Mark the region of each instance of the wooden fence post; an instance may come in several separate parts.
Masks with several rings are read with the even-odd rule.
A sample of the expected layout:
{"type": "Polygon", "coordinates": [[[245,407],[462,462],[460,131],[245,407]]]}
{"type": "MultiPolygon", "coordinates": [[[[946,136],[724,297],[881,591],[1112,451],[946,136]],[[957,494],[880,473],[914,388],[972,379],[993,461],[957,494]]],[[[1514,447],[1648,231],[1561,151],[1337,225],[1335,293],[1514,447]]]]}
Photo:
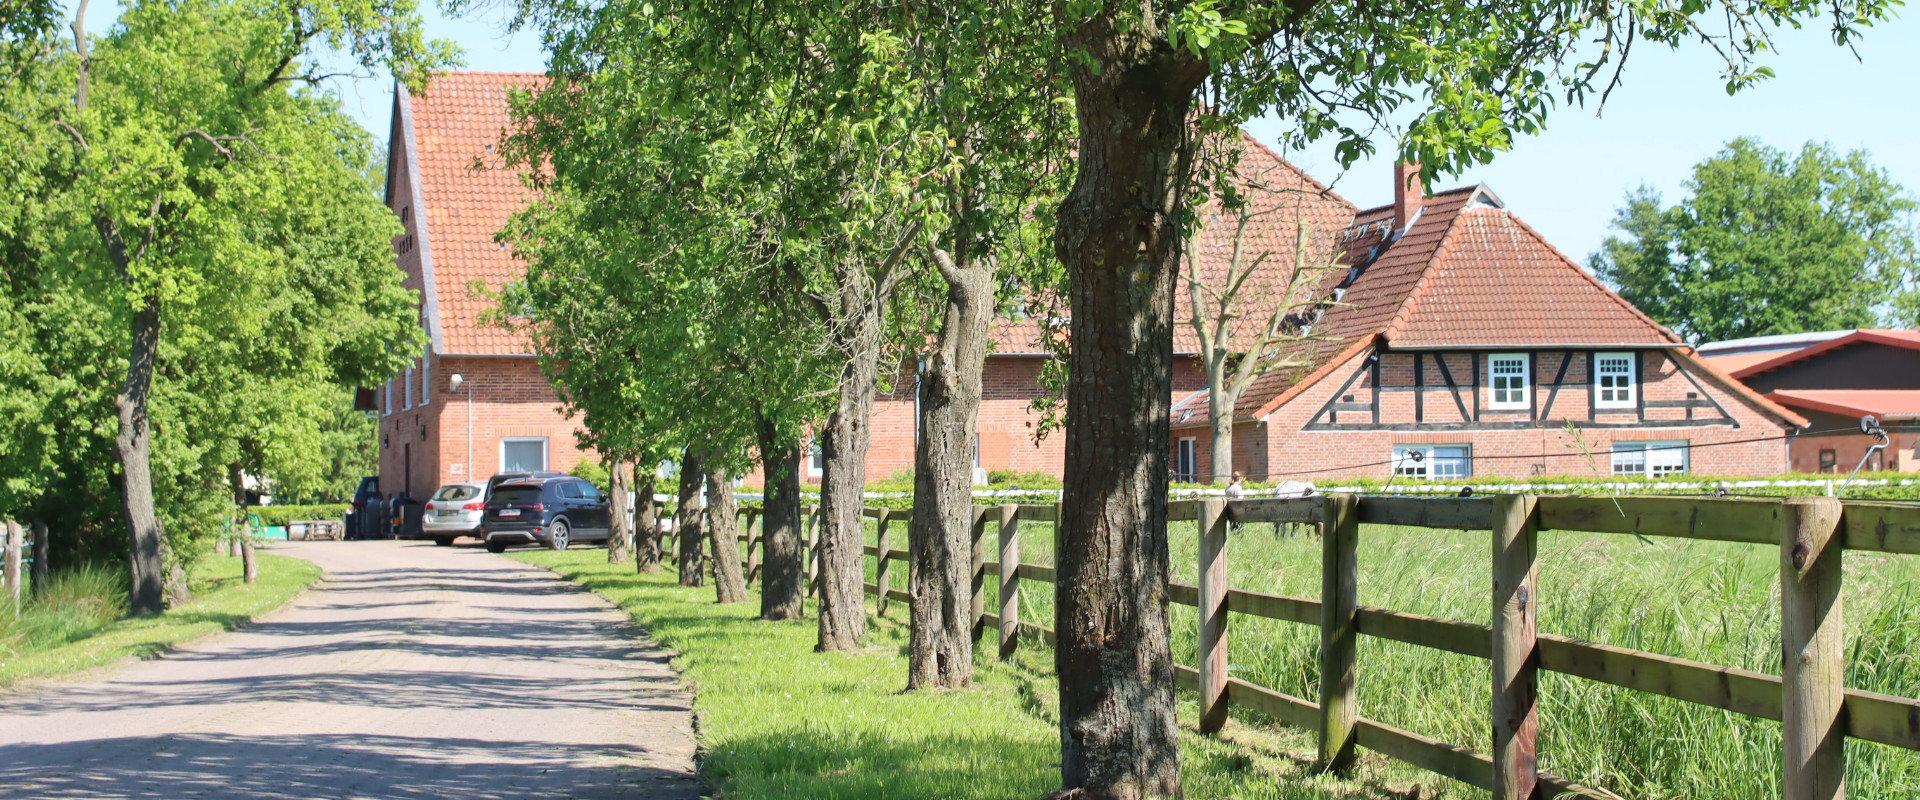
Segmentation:
{"type": "Polygon", "coordinates": [[[1530,495],[1502,495],[1492,498],[1492,689],[1491,702],[1493,775],[1492,794],[1493,800],[1529,800],[1535,796],[1538,784],[1537,745],[1538,721],[1537,707],[1538,683],[1537,499],[1530,495]]]}
{"type": "Polygon", "coordinates": [[[1002,660],[1011,660],[1018,647],[1019,599],[1018,566],[1020,561],[1018,505],[1010,504],[998,506],[998,526],[999,548],[998,562],[999,636],[999,655],[1002,660]]]}
{"type": "Polygon", "coordinates": [[[1781,507],[1781,574],[1783,673],[1784,800],[1839,800],[1845,796],[1843,707],[1845,667],[1842,588],[1842,546],[1837,535],[1842,513],[1841,501],[1828,497],[1786,498],[1781,507]]]}
{"type": "Polygon", "coordinates": [[[1223,727],[1228,717],[1229,707],[1227,695],[1228,659],[1227,595],[1228,585],[1227,543],[1229,524],[1224,500],[1202,499],[1199,509],[1199,532],[1198,596],[1199,636],[1198,666],[1200,695],[1199,731],[1212,734],[1223,727]]]}
{"type": "Polygon", "coordinates": [[[0,533],[4,533],[4,575],[0,577],[4,582],[5,590],[9,593],[17,617],[19,612],[22,583],[21,569],[23,536],[23,529],[16,521],[9,519],[4,521],[0,533]]]}
{"type": "Polygon", "coordinates": [[[888,534],[893,511],[884,509],[876,521],[877,533],[876,579],[879,597],[877,606],[879,614],[884,615],[888,605],[888,593],[890,586],[890,562],[888,558],[888,534]]]}
{"type": "Polygon", "coordinates": [[[1324,497],[1321,519],[1323,530],[1323,568],[1321,601],[1320,718],[1318,765],[1321,770],[1346,771],[1355,761],[1355,726],[1358,715],[1356,685],[1357,611],[1357,586],[1358,496],[1333,493],[1324,497]]]}
{"type": "Polygon", "coordinates": [[[761,538],[756,535],[755,525],[762,521],[760,512],[752,509],[742,510],[747,518],[744,528],[746,548],[745,580],[750,586],[758,575],[759,567],[758,549],[762,543],[761,538]]]}
{"type": "Polygon", "coordinates": [[[978,643],[984,636],[985,587],[985,529],[993,507],[974,504],[971,532],[971,621],[972,641],[978,643]]]}
{"type": "Polygon", "coordinates": [[[805,594],[811,596],[819,591],[819,558],[817,543],[822,511],[820,507],[803,507],[805,532],[802,543],[802,555],[804,564],[805,594]]]}

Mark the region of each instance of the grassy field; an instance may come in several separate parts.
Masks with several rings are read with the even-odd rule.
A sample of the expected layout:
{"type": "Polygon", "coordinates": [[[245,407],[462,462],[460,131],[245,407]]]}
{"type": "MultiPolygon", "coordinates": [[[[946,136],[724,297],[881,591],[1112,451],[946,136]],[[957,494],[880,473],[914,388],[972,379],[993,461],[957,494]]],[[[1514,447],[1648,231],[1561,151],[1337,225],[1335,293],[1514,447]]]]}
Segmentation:
{"type": "MultiPolygon", "coordinates": [[[[1540,631],[1771,674],[1779,674],[1779,557],[1777,548],[1726,543],[1547,531],[1540,543],[1540,631]]],[[[1632,798],[1767,798],[1780,796],[1780,724],[1552,673],[1542,673],[1540,763],[1546,770],[1632,798]]],[[[1482,660],[1362,636],[1357,660],[1362,715],[1483,752],[1489,747],[1489,666],[1482,660]]],[[[1489,534],[1363,525],[1359,553],[1359,600],[1362,605],[1485,624],[1490,616],[1489,534]]],[[[1849,552],[1845,561],[1849,686],[1908,697],[1920,697],[1920,558],[1849,552]]],[[[1237,678],[1301,697],[1317,697],[1318,629],[1289,622],[1233,615],[1229,669],[1237,678]]],[[[1229,573],[1233,588],[1318,599],[1320,582],[1320,539],[1259,524],[1237,530],[1229,542],[1229,573]]],[[[1855,741],[1849,745],[1848,787],[1857,798],[1920,797],[1920,753],[1855,741]]],[[[1197,580],[1197,530],[1191,522],[1170,527],[1174,579],[1191,584],[1197,580]]],[[[1193,609],[1176,605],[1173,611],[1175,659],[1194,664],[1198,621],[1193,609]]],[[[1052,564],[1051,527],[1022,523],[1023,561],[1052,564]]],[[[1022,597],[1023,619],[1052,624],[1051,587],[1029,583],[1022,597]]],[[[1454,784],[1462,797],[1481,794],[1454,784]]]]}
{"type": "MultiPolygon", "coordinates": [[[[992,657],[990,643],[976,651],[977,686],[958,692],[905,693],[905,608],[896,602],[885,617],[875,619],[869,649],[855,654],[813,652],[817,622],[811,618],[774,624],[755,620],[759,600],[727,606],[715,605],[713,588],[680,588],[670,573],[644,576],[605,563],[604,550],[519,553],[513,557],[544,566],[615,601],[671,652],[684,677],[695,687],[703,775],[719,795],[734,800],[762,798],[1039,798],[1059,787],[1056,690],[1050,651],[1037,646],[1026,649],[1017,663],[1001,664],[992,657]]],[[[1300,733],[1233,725],[1219,741],[1192,733],[1192,701],[1183,701],[1183,763],[1188,797],[1260,800],[1433,797],[1431,790],[1412,791],[1441,781],[1369,756],[1357,781],[1309,776],[1312,742],[1300,733]]]]}
{"type": "Polygon", "coordinates": [[[55,574],[42,600],[25,602],[17,615],[10,601],[0,601],[0,688],[26,679],[56,677],[114,663],[124,658],[146,656],[175,644],[236,627],[253,617],[278,608],[321,576],[321,570],[309,562],[293,558],[261,554],[259,581],[249,586],[242,581],[240,559],[210,556],[203,560],[192,577],[194,600],[155,618],[124,618],[126,599],[125,579],[121,568],[93,567],[55,574]]]}

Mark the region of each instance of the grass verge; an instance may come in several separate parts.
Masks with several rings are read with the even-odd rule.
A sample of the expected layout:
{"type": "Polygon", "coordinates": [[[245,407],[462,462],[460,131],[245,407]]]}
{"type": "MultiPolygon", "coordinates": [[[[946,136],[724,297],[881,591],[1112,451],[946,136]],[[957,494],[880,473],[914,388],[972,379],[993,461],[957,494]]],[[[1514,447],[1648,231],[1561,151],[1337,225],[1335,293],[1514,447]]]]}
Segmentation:
{"type": "Polygon", "coordinates": [[[181,643],[233,628],[281,606],[321,576],[320,568],[305,560],[275,555],[259,554],[259,580],[250,586],[242,581],[240,558],[209,557],[201,562],[193,576],[194,599],[157,617],[124,618],[125,588],[101,577],[98,570],[79,570],[69,576],[56,576],[44,600],[24,606],[16,618],[10,603],[0,603],[0,673],[0,689],[25,680],[57,677],[112,664],[124,658],[148,656],[181,643]]]}
{"type": "MultiPolygon", "coordinates": [[[[816,619],[771,623],[757,620],[758,594],[744,604],[715,605],[713,588],[680,588],[671,574],[635,575],[630,566],[607,565],[604,550],[515,553],[514,557],[549,569],[610,599],[675,655],[675,665],[695,690],[702,775],[719,796],[734,800],[761,798],[1039,798],[1060,787],[1057,694],[1050,649],[1026,641],[1016,662],[1000,663],[985,643],[976,652],[976,686],[959,692],[906,693],[906,608],[898,602],[873,620],[869,648],[858,653],[815,654],[816,619]]],[[[1193,697],[1181,697],[1183,777],[1188,798],[1296,799],[1443,797],[1442,778],[1423,776],[1369,754],[1356,781],[1311,775],[1312,740],[1300,733],[1231,725],[1218,740],[1193,732],[1193,697]]]]}

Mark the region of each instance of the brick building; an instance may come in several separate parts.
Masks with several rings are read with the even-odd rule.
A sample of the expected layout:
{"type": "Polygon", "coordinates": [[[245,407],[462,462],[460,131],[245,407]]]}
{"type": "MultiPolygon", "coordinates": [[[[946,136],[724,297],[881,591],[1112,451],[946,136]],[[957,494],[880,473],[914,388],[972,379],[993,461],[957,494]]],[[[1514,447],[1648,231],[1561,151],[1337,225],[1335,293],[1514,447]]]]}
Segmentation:
{"type": "MultiPolygon", "coordinates": [[[[1773,474],[1787,468],[1786,435],[1807,421],[1704,363],[1685,343],[1600,284],[1521,221],[1486,186],[1471,186],[1422,197],[1416,174],[1398,169],[1395,204],[1359,212],[1341,236],[1349,270],[1329,277],[1322,294],[1330,300],[1308,328],[1318,340],[1294,347],[1296,367],[1257,379],[1235,406],[1234,464],[1251,478],[1319,480],[1343,477],[1420,478],[1557,475],[1773,474]]],[[[1211,467],[1203,390],[1176,403],[1173,447],[1176,470],[1205,476],[1211,467]]]]}
{"type": "Polygon", "coordinates": [[[1763,337],[1701,345],[1701,355],[1756,392],[1805,416],[1810,422],[1808,434],[1796,437],[1789,446],[1792,471],[1843,475],[1859,468],[1920,474],[1920,330],[1876,330],[1864,329],[1763,337]],[[1865,416],[1874,416],[1889,436],[1885,448],[1873,449],[1876,439],[1863,433],[1859,424],[1865,416]]]}
{"type": "Polygon", "coordinates": [[[481,314],[492,302],[469,290],[476,283],[493,292],[525,273],[493,236],[527,199],[517,173],[504,169],[496,151],[500,133],[508,123],[508,87],[539,82],[537,74],[460,72],[439,75],[425,97],[411,98],[403,86],[396,91],[390,132],[386,200],[406,229],[393,245],[408,287],[420,292],[419,319],[430,341],[414,365],[372,393],[379,420],[381,490],[388,498],[404,494],[422,501],[441,484],[485,478],[499,471],[522,469],[568,470],[588,455],[576,447],[577,422],[565,417],[524,336],[481,322],[481,314]]]}

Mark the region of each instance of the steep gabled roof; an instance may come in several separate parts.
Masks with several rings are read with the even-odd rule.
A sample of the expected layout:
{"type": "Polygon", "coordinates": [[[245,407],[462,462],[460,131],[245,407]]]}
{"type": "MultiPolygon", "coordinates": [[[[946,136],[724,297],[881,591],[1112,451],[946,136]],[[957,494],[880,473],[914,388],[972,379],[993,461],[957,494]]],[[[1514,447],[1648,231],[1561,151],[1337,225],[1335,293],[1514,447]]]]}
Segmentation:
{"type": "Polygon", "coordinates": [[[493,240],[510,215],[526,206],[531,197],[517,169],[507,169],[498,151],[503,132],[511,125],[507,97],[514,87],[540,87],[546,79],[538,73],[464,72],[436,73],[423,97],[409,97],[405,87],[397,88],[396,99],[404,123],[400,132],[410,157],[419,207],[414,209],[431,304],[437,308],[436,352],[446,354],[530,355],[532,350],[525,334],[478,323],[479,313],[493,306],[492,301],[471,295],[468,287],[477,280],[490,292],[524,276],[526,266],[493,240]]]}
{"type": "Polygon", "coordinates": [[[1295,347],[1288,355],[1298,366],[1261,378],[1236,405],[1236,416],[1253,417],[1267,415],[1327,369],[1368,344],[1397,349],[1581,347],[1679,348],[1682,340],[1599,283],[1508,210],[1491,191],[1482,184],[1436,193],[1398,230],[1391,205],[1360,211],[1343,237],[1349,271],[1329,278],[1322,292],[1331,301],[1311,331],[1320,340],[1295,347]]]}
{"type": "Polygon", "coordinates": [[[1782,353],[1766,360],[1748,364],[1732,372],[1733,377],[1743,379],[1756,374],[1808,359],[1818,355],[1851,345],[1863,343],[1879,344],[1903,349],[1920,350],[1920,330],[1890,329],[1859,329],[1845,335],[1829,339],[1803,348],[1782,353]]]}

